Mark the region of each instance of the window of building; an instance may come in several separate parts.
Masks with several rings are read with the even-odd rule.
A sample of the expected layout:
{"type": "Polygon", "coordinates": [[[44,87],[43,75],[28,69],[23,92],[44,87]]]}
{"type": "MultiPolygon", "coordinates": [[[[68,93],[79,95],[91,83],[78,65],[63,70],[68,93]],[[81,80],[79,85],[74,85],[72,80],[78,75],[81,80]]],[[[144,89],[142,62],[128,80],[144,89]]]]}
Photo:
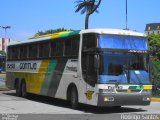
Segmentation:
{"type": "Polygon", "coordinates": [[[150,26],[149,25],[148,30],[150,30],[150,26]]]}

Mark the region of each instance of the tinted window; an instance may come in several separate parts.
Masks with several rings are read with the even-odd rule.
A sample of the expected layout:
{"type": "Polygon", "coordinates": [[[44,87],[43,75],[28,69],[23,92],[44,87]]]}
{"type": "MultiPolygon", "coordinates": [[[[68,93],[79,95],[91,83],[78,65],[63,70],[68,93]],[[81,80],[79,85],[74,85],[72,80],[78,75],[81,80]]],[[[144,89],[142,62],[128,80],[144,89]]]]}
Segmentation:
{"type": "Polygon", "coordinates": [[[49,57],[50,47],[49,48],[49,43],[42,43],[40,44],[39,45],[39,56],[40,58],[44,58],[49,57]]]}
{"type": "Polygon", "coordinates": [[[38,49],[38,45],[30,45],[29,48],[29,58],[37,58],[38,49]]]}
{"type": "Polygon", "coordinates": [[[51,43],[50,48],[51,46],[51,51],[50,55],[52,56],[56,56],[56,42],[54,41],[52,42],[51,43]]]}
{"type": "Polygon", "coordinates": [[[87,50],[92,48],[96,48],[97,44],[96,46],[97,43],[97,41],[96,37],[97,39],[96,34],[84,34],[83,37],[83,50],[87,50]]]}
{"type": "Polygon", "coordinates": [[[28,56],[28,51],[27,53],[28,49],[27,51],[27,46],[21,46],[20,49],[20,58],[23,59],[25,58],[25,60],[28,56]]]}

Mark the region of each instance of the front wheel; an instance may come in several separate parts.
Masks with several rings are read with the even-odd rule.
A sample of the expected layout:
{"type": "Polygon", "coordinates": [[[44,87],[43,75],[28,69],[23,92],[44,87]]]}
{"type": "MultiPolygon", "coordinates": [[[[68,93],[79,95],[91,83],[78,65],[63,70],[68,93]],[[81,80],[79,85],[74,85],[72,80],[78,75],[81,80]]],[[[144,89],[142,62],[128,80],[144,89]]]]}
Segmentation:
{"type": "Polygon", "coordinates": [[[72,87],[71,94],[70,103],[71,101],[71,106],[74,110],[75,109],[78,107],[78,96],[76,87],[72,87]]]}

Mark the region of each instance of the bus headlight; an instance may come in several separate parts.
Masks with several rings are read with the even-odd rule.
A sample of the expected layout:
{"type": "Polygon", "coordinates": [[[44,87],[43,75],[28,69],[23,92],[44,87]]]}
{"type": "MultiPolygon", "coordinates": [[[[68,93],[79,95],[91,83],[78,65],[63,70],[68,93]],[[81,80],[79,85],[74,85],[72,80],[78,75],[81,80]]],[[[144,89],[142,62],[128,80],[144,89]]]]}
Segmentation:
{"type": "Polygon", "coordinates": [[[150,101],[150,97],[143,97],[143,101],[150,101]]]}
{"type": "Polygon", "coordinates": [[[114,97],[104,97],[104,101],[114,101],[114,97]]]}

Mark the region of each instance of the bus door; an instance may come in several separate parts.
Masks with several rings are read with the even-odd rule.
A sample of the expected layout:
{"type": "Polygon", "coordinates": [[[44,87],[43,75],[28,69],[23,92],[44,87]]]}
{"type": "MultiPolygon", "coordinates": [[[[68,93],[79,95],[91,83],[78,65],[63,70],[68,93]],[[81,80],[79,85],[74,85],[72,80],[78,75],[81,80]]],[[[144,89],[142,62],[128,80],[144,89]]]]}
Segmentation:
{"type": "Polygon", "coordinates": [[[95,85],[97,80],[97,75],[94,65],[94,55],[92,54],[86,54],[83,59],[85,60],[82,61],[82,65],[83,77],[86,83],[86,91],[85,93],[86,97],[86,101],[88,104],[92,104],[94,105],[96,93],[95,89],[95,85]]]}

